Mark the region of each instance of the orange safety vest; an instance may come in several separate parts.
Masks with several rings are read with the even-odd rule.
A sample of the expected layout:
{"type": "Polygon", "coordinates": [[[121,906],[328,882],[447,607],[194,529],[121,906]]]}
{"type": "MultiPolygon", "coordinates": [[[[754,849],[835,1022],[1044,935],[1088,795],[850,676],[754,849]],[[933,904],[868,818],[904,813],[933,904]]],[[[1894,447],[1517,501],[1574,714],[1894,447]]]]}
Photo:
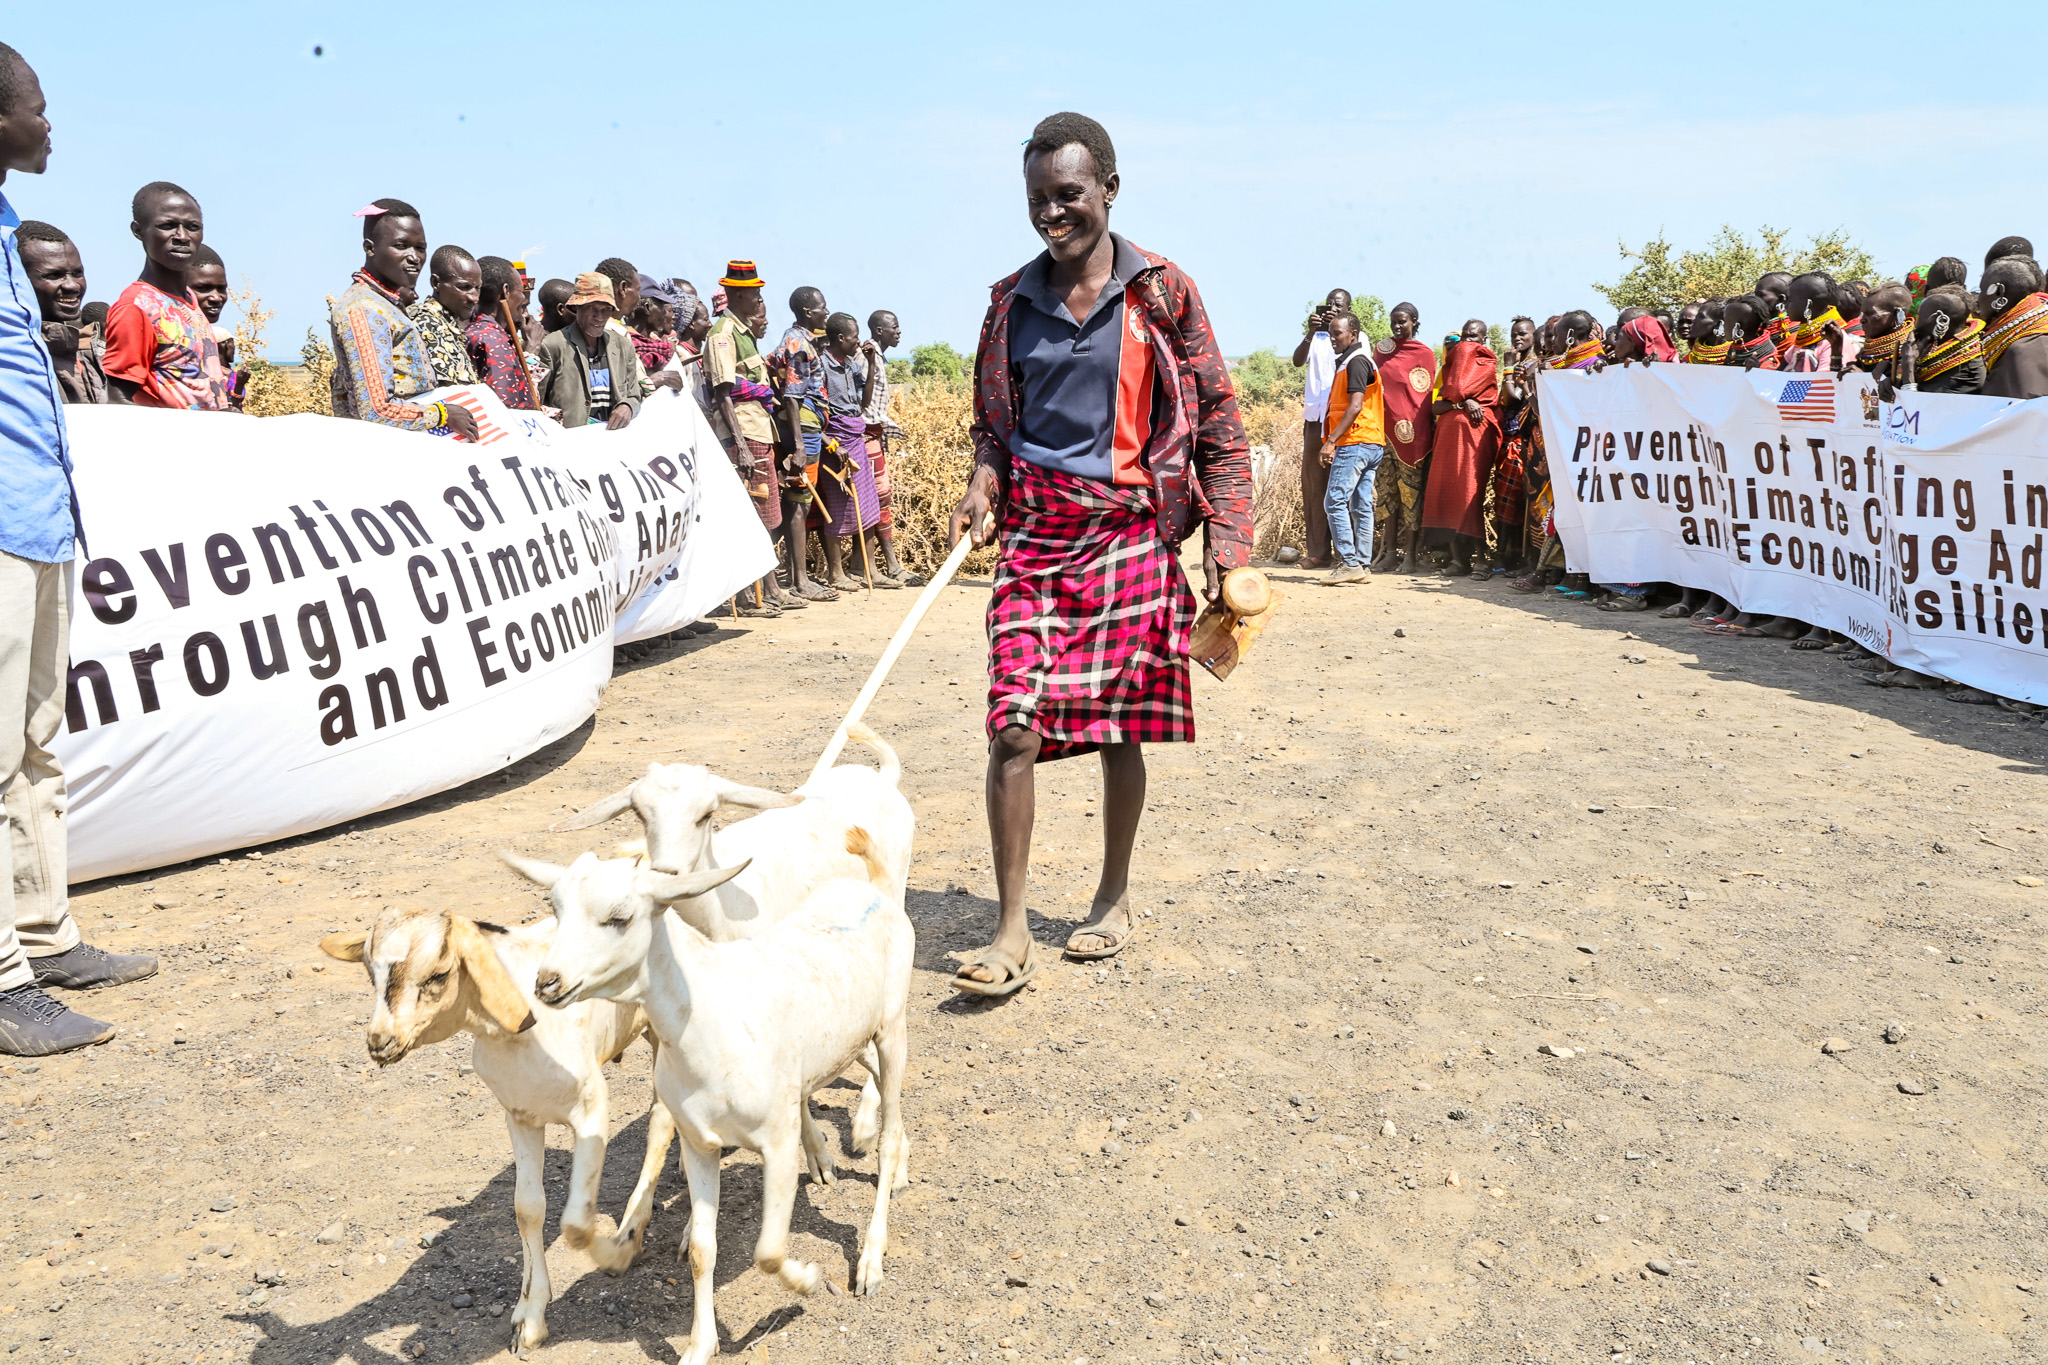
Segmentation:
{"type": "MultiPolygon", "coordinates": [[[[1365,392],[1365,399],[1349,428],[1336,437],[1333,444],[1338,447],[1357,444],[1384,445],[1386,441],[1382,385],[1379,371],[1375,366],[1372,379],[1365,392]]],[[[1349,402],[1348,357],[1337,368],[1324,421],[1324,432],[1329,432],[1333,423],[1341,420],[1349,402]]]]}

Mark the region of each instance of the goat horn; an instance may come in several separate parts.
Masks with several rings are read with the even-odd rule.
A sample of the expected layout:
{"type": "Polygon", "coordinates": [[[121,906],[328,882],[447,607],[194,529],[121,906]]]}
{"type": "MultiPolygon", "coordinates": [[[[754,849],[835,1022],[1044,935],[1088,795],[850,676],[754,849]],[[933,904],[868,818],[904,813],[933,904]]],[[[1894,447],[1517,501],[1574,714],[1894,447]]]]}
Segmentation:
{"type": "Polygon", "coordinates": [[[548,827],[549,832],[563,832],[589,828],[609,821],[625,811],[631,804],[631,786],[598,801],[578,814],[548,827]]]}

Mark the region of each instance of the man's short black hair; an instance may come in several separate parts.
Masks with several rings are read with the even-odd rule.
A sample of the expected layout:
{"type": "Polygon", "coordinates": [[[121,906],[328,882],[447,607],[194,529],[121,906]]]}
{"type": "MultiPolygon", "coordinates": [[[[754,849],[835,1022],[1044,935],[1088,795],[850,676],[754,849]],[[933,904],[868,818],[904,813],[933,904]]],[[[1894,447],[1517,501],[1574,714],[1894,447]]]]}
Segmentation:
{"type": "Polygon", "coordinates": [[[507,296],[519,283],[520,275],[509,259],[493,255],[475,257],[482,277],[482,285],[485,290],[494,291],[501,297],[507,296]]]}
{"type": "Polygon", "coordinates": [[[5,43],[0,43],[0,114],[10,113],[26,95],[35,78],[33,70],[19,52],[5,43]]]}
{"type": "Polygon", "coordinates": [[[859,328],[858,321],[852,315],[842,312],[836,312],[829,316],[825,324],[825,332],[829,338],[851,330],[857,335],[859,328]]]}
{"type": "Polygon", "coordinates": [[[187,190],[172,182],[155,180],[137,190],[131,200],[131,216],[134,223],[139,224],[144,221],[147,203],[152,199],[169,195],[179,195],[198,202],[187,190]]]}
{"type": "Polygon", "coordinates": [[[225,263],[215,249],[203,242],[194,247],[191,259],[191,268],[206,266],[219,266],[225,271],[225,263]]]}
{"type": "Polygon", "coordinates": [[[632,263],[622,258],[614,257],[603,260],[595,267],[595,271],[607,277],[613,283],[615,298],[630,282],[637,288],[639,271],[632,263]]]}
{"type": "Polygon", "coordinates": [[[1113,144],[1108,133],[1098,121],[1078,113],[1060,112],[1047,117],[1037,124],[1024,149],[1023,161],[1027,164],[1034,155],[1051,153],[1070,145],[1080,145],[1090,154],[1099,183],[1105,183],[1117,170],[1113,144]]]}
{"type": "Polygon", "coordinates": [[[104,324],[110,305],[103,301],[93,301],[85,304],[81,311],[81,322],[86,325],[104,324]]]}
{"type": "Polygon", "coordinates": [[[387,197],[371,201],[373,207],[381,209],[382,213],[364,218],[362,232],[365,240],[373,240],[379,224],[389,220],[408,218],[419,221],[422,216],[417,208],[403,200],[387,197]]]}
{"type": "Polygon", "coordinates": [[[69,245],[73,241],[62,230],[48,223],[37,220],[22,220],[16,230],[17,240],[23,242],[43,242],[55,245],[69,245]]]}
{"type": "Polygon", "coordinates": [[[1995,243],[1986,253],[1985,262],[1986,268],[1995,261],[2009,256],[2019,256],[2031,258],[2035,255],[2033,246],[2029,239],[2021,236],[2006,236],[1995,243]]]}
{"type": "Polygon", "coordinates": [[[800,286],[789,296],[789,309],[793,315],[800,315],[803,311],[825,301],[822,291],[813,286],[800,286]]]}
{"type": "Polygon", "coordinates": [[[442,276],[449,266],[462,262],[475,262],[475,257],[464,248],[454,244],[444,244],[435,250],[430,259],[430,278],[442,276]]]}
{"type": "Polygon", "coordinates": [[[1354,313],[1346,312],[1340,312],[1331,317],[1329,325],[1332,332],[1347,328],[1354,333],[1359,333],[1362,329],[1359,320],[1354,313]]]}
{"type": "Polygon", "coordinates": [[[897,322],[900,328],[900,320],[892,310],[878,309],[871,313],[868,320],[868,328],[871,335],[876,330],[879,319],[887,319],[892,322],[897,322]]]}

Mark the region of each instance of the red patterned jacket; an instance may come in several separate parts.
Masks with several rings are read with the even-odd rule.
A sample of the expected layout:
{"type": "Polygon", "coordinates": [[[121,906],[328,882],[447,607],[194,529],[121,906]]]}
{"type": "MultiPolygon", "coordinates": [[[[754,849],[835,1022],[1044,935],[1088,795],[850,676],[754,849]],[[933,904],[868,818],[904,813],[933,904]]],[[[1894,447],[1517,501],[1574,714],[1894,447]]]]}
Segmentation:
{"type": "MultiPolygon", "coordinates": [[[[1168,544],[1178,547],[1199,521],[1204,525],[1206,550],[1226,569],[1249,564],[1253,535],[1252,482],[1248,443],[1229,377],[1195,284],[1170,260],[1139,249],[1147,264],[1126,286],[1126,318],[1142,318],[1151,344],[1150,370],[1175,402],[1148,405],[1118,394],[1116,448],[1136,448],[1138,463],[1157,492],[1159,530],[1168,544]],[[1147,431],[1133,429],[1148,406],[1161,417],[1147,431]]],[[[977,467],[987,466],[996,476],[995,511],[1007,494],[1011,437],[1020,423],[1021,390],[1013,378],[1008,326],[1022,269],[996,284],[980,335],[976,361],[975,415],[971,430],[977,467]]]]}

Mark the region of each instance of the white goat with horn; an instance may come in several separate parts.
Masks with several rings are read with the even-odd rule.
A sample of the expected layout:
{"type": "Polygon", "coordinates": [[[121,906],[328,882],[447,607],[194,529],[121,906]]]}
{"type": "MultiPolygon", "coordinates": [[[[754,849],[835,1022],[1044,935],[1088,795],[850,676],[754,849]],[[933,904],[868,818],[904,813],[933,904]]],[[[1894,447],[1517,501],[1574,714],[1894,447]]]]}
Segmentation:
{"type": "MultiPolygon", "coordinates": [[[[686,922],[714,942],[732,942],[758,935],[805,906],[818,887],[834,879],[868,880],[873,861],[899,905],[905,896],[915,834],[915,815],[900,789],[901,766],[897,753],[864,724],[849,724],[848,735],[876,751],[881,767],[840,764],[788,795],[733,783],[698,765],[652,763],[643,777],[553,827],[553,832],[591,828],[631,810],[642,820],[647,865],[657,873],[689,873],[752,863],[711,894],[678,902],[671,908],[686,922]],[[761,812],[713,832],[712,821],[722,810],[761,812]],[[849,853],[849,838],[858,828],[868,860],[849,853]]],[[[870,1078],[853,1117],[852,1146],[857,1154],[871,1151],[876,1133],[878,1093],[870,1078]]],[[[813,1178],[829,1184],[837,1175],[806,1107],[806,1151],[813,1178]]],[[[861,1057],[871,1076],[875,1065],[871,1053],[861,1057]]]]}
{"type": "Polygon", "coordinates": [[[846,850],[873,863],[869,881],[833,880],[816,889],[803,910],[750,939],[717,944],[668,911],[697,896],[698,877],[660,873],[623,859],[602,861],[587,852],[566,868],[505,854],[506,862],[550,891],[559,927],[536,980],[535,995],[544,1005],[567,1007],[598,998],[641,1005],[660,1044],[655,1063],[656,1091],[677,1122],[692,1201],[688,1246],[695,1298],[692,1341],[681,1365],[707,1365],[718,1345],[713,1293],[721,1149],[732,1144],[762,1153],[764,1205],[754,1264],[797,1293],[810,1294],[826,1281],[820,1268],[788,1257],[789,1224],[796,1190],[806,1097],[871,1045],[879,1097],[880,1168],[875,1209],[852,1283],[858,1293],[873,1294],[882,1285],[889,1196],[901,1178],[906,1152],[899,1101],[907,1055],[907,1012],[915,932],[862,830],[849,834],[846,850]]]}

